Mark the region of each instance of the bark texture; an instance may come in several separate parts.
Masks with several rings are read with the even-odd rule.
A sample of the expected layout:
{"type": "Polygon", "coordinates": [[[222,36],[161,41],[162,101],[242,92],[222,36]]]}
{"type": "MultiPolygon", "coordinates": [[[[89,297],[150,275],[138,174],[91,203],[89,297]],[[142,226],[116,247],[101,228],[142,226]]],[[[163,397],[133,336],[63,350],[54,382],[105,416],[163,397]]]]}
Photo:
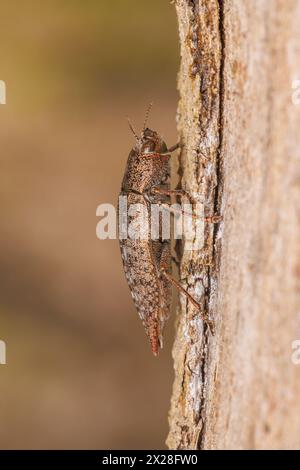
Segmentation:
{"type": "Polygon", "coordinates": [[[181,156],[182,187],[197,194],[206,214],[221,213],[224,219],[220,225],[205,224],[202,249],[190,251],[183,247],[180,278],[215,320],[217,333],[212,337],[195,310],[182,299],[177,324],[177,335],[173,349],[175,376],[169,421],[171,429],[166,443],[172,449],[223,449],[300,448],[300,367],[292,363],[292,342],[300,338],[300,244],[300,107],[292,103],[292,82],[300,76],[300,1],[293,0],[176,0],[182,61],[179,76],[180,101],[178,111],[178,127],[184,146],[181,156]]]}

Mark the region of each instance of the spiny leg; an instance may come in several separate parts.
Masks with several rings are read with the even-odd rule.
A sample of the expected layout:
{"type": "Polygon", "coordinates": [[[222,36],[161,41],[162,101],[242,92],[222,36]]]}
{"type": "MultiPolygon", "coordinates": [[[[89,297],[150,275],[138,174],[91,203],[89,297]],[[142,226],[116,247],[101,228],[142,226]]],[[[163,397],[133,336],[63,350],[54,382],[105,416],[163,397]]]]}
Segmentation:
{"type": "MultiPolygon", "coordinates": [[[[175,195],[181,197],[185,197],[189,199],[192,206],[195,202],[192,196],[186,191],[182,189],[171,190],[158,187],[152,187],[150,193],[154,195],[170,196],[175,195]]],[[[180,209],[172,208],[167,203],[158,202],[159,205],[172,213],[179,213],[184,215],[188,215],[195,219],[200,219],[197,215],[193,213],[188,213],[180,209]]],[[[218,223],[222,220],[222,216],[215,214],[211,216],[207,216],[203,218],[204,221],[210,223],[218,223]]]]}
{"type": "MultiPolygon", "coordinates": [[[[179,208],[175,208],[159,201],[157,204],[164,209],[168,211],[173,215],[178,214],[189,216],[193,218],[193,219],[197,219],[202,218],[198,216],[198,215],[184,211],[179,208]]],[[[214,224],[218,223],[222,220],[222,216],[216,215],[211,216],[203,217],[204,222],[212,223],[214,224]]]]}
{"type": "Polygon", "coordinates": [[[189,193],[183,189],[177,189],[171,190],[157,187],[153,187],[152,189],[151,187],[151,193],[154,195],[160,195],[173,196],[171,195],[182,197],[182,198],[185,197],[189,200],[191,204],[194,204],[195,202],[193,198],[190,193],[189,193]]]}
{"type": "Polygon", "coordinates": [[[179,141],[178,143],[177,143],[169,148],[166,152],[160,153],[161,156],[170,155],[168,154],[172,153],[178,149],[182,147],[182,146],[179,141]]]}
{"type": "Polygon", "coordinates": [[[203,311],[200,304],[187,292],[187,290],[182,287],[179,282],[178,282],[167,272],[166,268],[162,266],[161,269],[161,274],[171,283],[182,293],[187,297],[190,301],[200,312],[202,318],[204,322],[208,325],[211,332],[214,336],[215,331],[214,322],[210,320],[206,312],[203,311]]]}

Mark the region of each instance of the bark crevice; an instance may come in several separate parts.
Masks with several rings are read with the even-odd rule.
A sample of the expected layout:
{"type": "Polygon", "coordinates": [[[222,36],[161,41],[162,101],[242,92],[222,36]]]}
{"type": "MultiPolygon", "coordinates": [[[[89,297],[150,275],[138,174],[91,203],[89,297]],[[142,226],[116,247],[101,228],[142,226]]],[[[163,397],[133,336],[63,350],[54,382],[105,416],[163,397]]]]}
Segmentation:
{"type": "MultiPolygon", "coordinates": [[[[179,75],[179,84],[180,100],[178,108],[178,127],[181,139],[184,144],[180,159],[181,186],[193,194],[203,206],[205,217],[220,212],[221,206],[220,200],[221,192],[218,188],[221,171],[222,119],[223,81],[223,47],[221,39],[223,32],[223,2],[219,1],[208,2],[204,0],[177,0],[176,5],[178,17],[181,48],[181,67],[179,75]]],[[[177,336],[173,352],[175,363],[175,380],[170,415],[170,423],[171,427],[168,442],[169,447],[179,449],[196,449],[202,447],[205,432],[206,392],[208,378],[207,373],[209,367],[211,335],[207,326],[203,323],[199,314],[188,305],[182,302],[178,320],[177,336]]],[[[186,281],[186,287],[197,297],[203,308],[212,318],[216,307],[218,260],[220,244],[219,229],[212,224],[205,224],[201,250],[187,251],[184,245],[180,272],[182,281],[186,281]]]]}

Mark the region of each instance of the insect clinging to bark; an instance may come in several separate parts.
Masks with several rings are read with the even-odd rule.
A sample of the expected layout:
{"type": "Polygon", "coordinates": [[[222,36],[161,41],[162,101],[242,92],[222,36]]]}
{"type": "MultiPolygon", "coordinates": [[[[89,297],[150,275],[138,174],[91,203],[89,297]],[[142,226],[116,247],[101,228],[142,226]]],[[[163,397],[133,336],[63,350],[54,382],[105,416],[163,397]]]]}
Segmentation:
{"type": "MultiPolygon", "coordinates": [[[[171,303],[171,288],[172,284],[191,301],[194,306],[199,310],[202,318],[213,332],[213,323],[208,317],[207,313],[201,311],[201,305],[171,276],[171,251],[170,240],[165,240],[161,237],[157,240],[151,240],[151,229],[144,239],[134,239],[130,238],[120,239],[120,246],[124,269],[128,284],[136,307],[150,341],[153,354],[157,355],[163,344],[163,330],[170,313],[171,303]]],[[[151,105],[150,105],[147,112],[143,128],[139,137],[129,121],[129,126],[136,139],[136,143],[129,155],[122,184],[120,196],[126,197],[127,203],[127,215],[130,222],[135,218],[130,213],[130,206],[139,204],[146,208],[150,227],[151,227],[151,204],[157,204],[162,205],[166,208],[170,207],[170,195],[183,197],[188,194],[183,190],[170,190],[170,154],[180,147],[179,143],[168,149],[165,143],[158,133],[146,127],[151,105]]],[[[218,217],[210,217],[206,219],[211,222],[219,222],[218,217]]]]}

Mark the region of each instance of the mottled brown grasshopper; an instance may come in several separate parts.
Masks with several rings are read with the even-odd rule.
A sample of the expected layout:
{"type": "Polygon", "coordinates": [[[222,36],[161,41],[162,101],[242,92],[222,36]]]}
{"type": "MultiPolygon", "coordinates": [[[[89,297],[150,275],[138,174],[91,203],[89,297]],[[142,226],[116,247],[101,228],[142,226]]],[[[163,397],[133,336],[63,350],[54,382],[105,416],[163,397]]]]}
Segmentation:
{"type": "MultiPolygon", "coordinates": [[[[170,313],[171,303],[171,288],[172,284],[191,301],[194,306],[199,310],[203,320],[213,333],[213,323],[208,317],[207,313],[202,311],[200,304],[171,276],[171,251],[170,240],[161,239],[151,240],[150,231],[146,239],[120,239],[120,246],[124,269],[128,284],[136,307],[150,341],[152,351],[156,356],[163,343],[163,330],[170,313]]],[[[150,218],[150,204],[158,204],[167,209],[170,205],[170,196],[189,197],[188,193],[183,190],[171,190],[169,182],[170,178],[170,154],[180,147],[179,143],[168,149],[165,143],[158,133],[146,127],[150,108],[149,106],[141,135],[139,137],[129,121],[130,128],[136,139],[136,143],[129,155],[120,195],[127,198],[127,210],[129,214],[131,205],[141,204],[146,207],[150,218]]],[[[217,223],[221,218],[217,216],[204,218],[207,221],[217,223]]],[[[129,221],[133,217],[129,215],[129,221]]],[[[151,223],[149,219],[149,228],[151,223]]]]}

